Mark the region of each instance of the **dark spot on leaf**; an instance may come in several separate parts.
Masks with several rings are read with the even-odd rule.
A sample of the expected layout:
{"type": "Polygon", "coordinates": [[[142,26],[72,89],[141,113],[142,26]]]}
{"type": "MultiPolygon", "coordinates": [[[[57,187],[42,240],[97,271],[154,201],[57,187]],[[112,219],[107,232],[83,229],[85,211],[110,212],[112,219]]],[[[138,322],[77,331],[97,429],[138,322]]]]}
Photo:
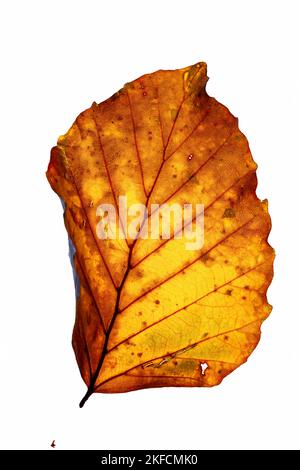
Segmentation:
{"type": "Polygon", "coordinates": [[[214,258],[210,256],[210,255],[206,253],[206,254],[202,256],[202,259],[201,259],[203,263],[209,265],[213,260],[214,262],[214,258]]]}
{"type": "Polygon", "coordinates": [[[177,111],[178,113],[177,109],[171,109],[170,114],[171,112],[171,119],[174,120],[175,120],[175,119],[177,115],[177,111]]]}
{"type": "Polygon", "coordinates": [[[225,218],[234,218],[235,216],[235,211],[234,209],[230,207],[231,208],[226,208],[224,212],[222,217],[225,218]]]}

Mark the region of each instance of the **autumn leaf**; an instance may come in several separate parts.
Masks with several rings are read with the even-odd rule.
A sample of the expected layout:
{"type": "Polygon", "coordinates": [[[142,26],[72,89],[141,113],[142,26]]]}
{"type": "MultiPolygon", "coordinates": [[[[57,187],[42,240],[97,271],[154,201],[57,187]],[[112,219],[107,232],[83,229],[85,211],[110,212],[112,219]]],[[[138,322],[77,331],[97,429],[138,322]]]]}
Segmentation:
{"type": "MultiPolygon", "coordinates": [[[[175,386],[211,386],[219,384],[223,378],[247,360],[260,339],[260,326],[272,310],[266,299],[266,292],[272,278],[274,253],[267,240],[271,225],[266,203],[256,197],[256,165],[252,158],[246,138],[239,130],[237,120],[228,109],[206,94],[206,64],[199,63],[193,66],[173,71],[160,71],[146,75],[126,85],[109,99],[84,111],[52,150],[47,176],[52,188],[65,203],[64,218],[72,250],[71,254],[76,278],[76,319],[73,334],[73,345],[80,370],[88,389],[80,407],[93,392],[123,392],[150,387],[175,386]],[[142,204],[148,209],[161,204],[204,204],[204,245],[196,249],[187,249],[187,236],[177,237],[174,226],[168,238],[142,238],[127,235],[127,226],[120,214],[119,200],[124,195],[128,205],[142,204]],[[116,210],[116,222],[109,222],[108,231],[118,226],[117,238],[99,239],[97,228],[101,217],[97,208],[102,204],[111,204],[116,210]]],[[[149,222],[150,211],[143,218],[140,230],[149,222]]],[[[190,226],[195,228],[195,216],[190,226]]]]}

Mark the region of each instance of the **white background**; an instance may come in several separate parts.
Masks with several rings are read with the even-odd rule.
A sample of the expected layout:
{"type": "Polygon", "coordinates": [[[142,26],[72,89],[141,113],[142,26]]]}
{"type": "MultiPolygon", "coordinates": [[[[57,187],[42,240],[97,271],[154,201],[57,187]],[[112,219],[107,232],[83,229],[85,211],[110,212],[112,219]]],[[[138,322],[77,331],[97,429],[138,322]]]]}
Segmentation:
{"type": "Polygon", "coordinates": [[[1,196],[1,294],[0,298],[1,426],[0,447],[15,449],[49,449],[54,438],[58,449],[254,449],[299,448],[300,348],[299,202],[300,170],[299,137],[299,40],[299,1],[195,1],[191,0],[131,1],[13,1],[1,2],[0,23],[1,65],[0,110],[1,128],[0,160],[1,196]],[[246,364],[225,379],[221,386],[211,389],[153,389],[116,395],[94,395],[80,411],[78,403],[85,391],[70,344],[74,317],[75,302],[72,275],[67,252],[67,240],[59,199],[51,190],[44,175],[49,159],[50,150],[59,135],[66,132],[78,114],[94,101],[100,102],[140,75],[162,68],[178,68],[192,64],[200,60],[208,62],[208,93],[226,105],[239,118],[240,128],[248,137],[254,158],[258,164],[259,197],[268,198],[273,224],[270,241],[276,250],[275,277],[268,294],[269,301],[275,309],[264,325],[261,342],[246,364]]]}

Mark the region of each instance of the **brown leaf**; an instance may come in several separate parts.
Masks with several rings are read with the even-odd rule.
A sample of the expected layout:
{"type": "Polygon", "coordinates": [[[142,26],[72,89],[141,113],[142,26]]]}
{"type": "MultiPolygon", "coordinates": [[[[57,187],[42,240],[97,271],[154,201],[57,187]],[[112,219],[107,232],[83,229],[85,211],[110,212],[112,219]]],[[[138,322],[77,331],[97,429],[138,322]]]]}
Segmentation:
{"type": "MultiPolygon", "coordinates": [[[[142,77],[128,84],[108,100],[81,113],[67,134],[59,138],[57,147],[53,147],[47,177],[52,187],[65,202],[65,223],[72,244],[75,248],[74,267],[78,277],[77,290],[76,320],[73,335],[73,345],[80,370],[88,390],[80,405],[94,392],[122,392],[149,387],[174,386],[212,386],[221,382],[224,377],[245,362],[259,341],[261,323],[272,310],[266,299],[266,291],[271,280],[274,254],[267,241],[271,225],[266,201],[261,202],[256,195],[256,165],[252,158],[246,138],[238,129],[237,121],[226,108],[206,93],[206,64],[199,63],[191,67],[173,71],[159,71],[142,77]],[[127,205],[143,204],[150,210],[152,204],[204,204],[204,245],[196,249],[187,249],[187,236],[178,239],[174,226],[169,238],[147,239],[132,236],[122,237],[129,225],[118,218],[119,196],[127,196],[127,205]],[[117,211],[117,239],[99,239],[97,229],[100,218],[97,209],[103,203],[113,205],[117,211]]],[[[138,228],[145,229],[149,219],[144,218],[138,228]]],[[[115,230],[113,219],[104,230],[115,230]]],[[[195,217],[191,226],[196,229],[195,217]]]]}

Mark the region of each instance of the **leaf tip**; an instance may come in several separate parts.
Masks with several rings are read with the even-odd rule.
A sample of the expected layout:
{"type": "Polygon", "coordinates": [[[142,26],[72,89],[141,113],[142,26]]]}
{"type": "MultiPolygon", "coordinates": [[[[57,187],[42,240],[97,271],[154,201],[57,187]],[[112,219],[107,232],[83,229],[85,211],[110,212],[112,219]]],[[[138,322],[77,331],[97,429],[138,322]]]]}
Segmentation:
{"type": "Polygon", "coordinates": [[[206,84],[208,80],[207,71],[207,64],[204,62],[199,62],[185,69],[184,76],[184,86],[186,94],[193,94],[198,95],[205,91],[206,84]]]}

